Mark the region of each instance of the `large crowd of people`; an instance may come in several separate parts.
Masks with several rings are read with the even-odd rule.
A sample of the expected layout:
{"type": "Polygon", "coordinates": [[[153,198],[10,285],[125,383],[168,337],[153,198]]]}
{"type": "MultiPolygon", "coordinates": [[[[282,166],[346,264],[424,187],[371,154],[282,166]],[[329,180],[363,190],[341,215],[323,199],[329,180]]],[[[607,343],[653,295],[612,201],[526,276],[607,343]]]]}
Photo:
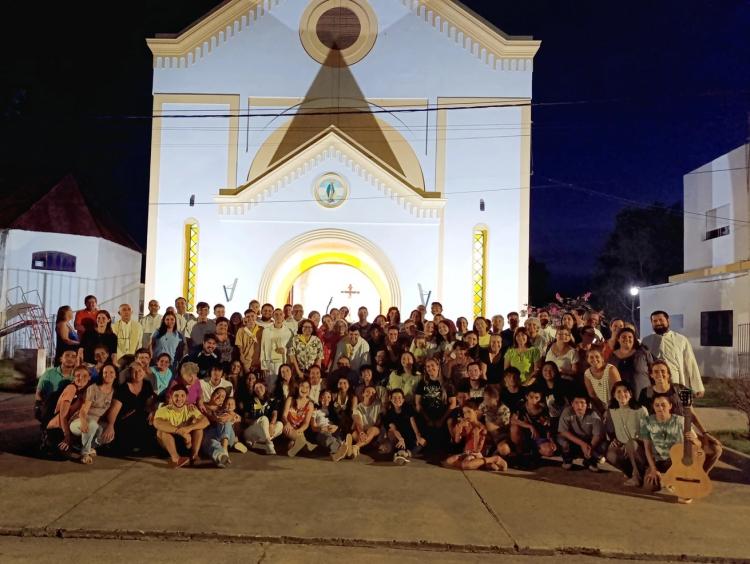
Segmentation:
{"type": "Polygon", "coordinates": [[[323,452],[334,461],[355,458],[362,452],[406,466],[417,455],[460,469],[501,471],[512,467],[534,468],[542,458],[561,459],[562,468],[571,470],[576,460],[593,473],[606,461],[623,473],[625,486],[660,489],[662,473],[670,467],[670,447],[687,439],[706,452],[705,470],[710,470],[721,455],[721,443],[708,433],[690,405],[684,405],[680,392],[688,388],[699,398],[705,389],[688,339],[670,329],[668,312],[656,311],[651,315],[653,333],[640,341],[635,326],[615,317],[604,324],[600,312],[574,309],[553,318],[545,308],[535,311],[522,323],[519,313],[450,320],[438,302],[416,308],[405,320],[395,306],[370,321],[367,309],[360,306],[353,321],[346,307],[307,312],[300,303],[279,308],[253,300],[244,312],[227,315],[225,305],[199,302],[193,315],[182,297],[160,314],[160,303],[151,299],[146,316],[135,320],[131,305],[121,304],[116,321],[88,295],[80,312],[66,306],[57,311],[55,364],[39,379],[34,413],[41,422],[44,448],[51,453],[93,464],[97,450],[115,454],[163,452],[174,469],[206,459],[221,468],[231,463],[231,456],[252,449],[272,456],[279,450],[291,457],[303,451],[323,452]],[[691,413],[694,430],[685,431],[684,414],[691,413]]]}

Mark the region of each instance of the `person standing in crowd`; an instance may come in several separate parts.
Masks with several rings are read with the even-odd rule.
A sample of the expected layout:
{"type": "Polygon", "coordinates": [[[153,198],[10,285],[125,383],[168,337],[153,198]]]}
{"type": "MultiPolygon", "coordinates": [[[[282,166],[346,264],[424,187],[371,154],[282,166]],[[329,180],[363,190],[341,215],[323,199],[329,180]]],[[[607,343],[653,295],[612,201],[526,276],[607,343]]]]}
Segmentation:
{"type": "Polygon", "coordinates": [[[272,312],[273,320],[273,325],[264,328],[262,347],[264,352],[262,354],[265,365],[263,367],[269,374],[278,374],[280,366],[287,363],[288,348],[293,337],[293,333],[284,323],[283,311],[277,308],[272,312]]]}
{"type": "Polygon", "coordinates": [[[117,357],[134,354],[136,350],[142,347],[144,342],[143,331],[141,324],[132,319],[132,307],[128,304],[121,304],[118,311],[120,319],[112,324],[113,331],[117,337],[117,357]]]}
{"type": "Polygon", "coordinates": [[[59,363],[60,357],[65,350],[73,349],[77,351],[80,346],[80,342],[78,334],[71,323],[74,316],[71,306],[61,306],[58,310],[56,317],[55,327],[56,335],[56,348],[55,352],[54,365],[59,363]]]}
{"type": "Polygon", "coordinates": [[[350,325],[348,332],[348,337],[340,341],[337,346],[333,363],[337,363],[338,359],[345,355],[350,361],[350,366],[352,370],[358,373],[360,366],[370,364],[369,345],[365,339],[361,338],[359,331],[356,325],[350,325]]]}
{"type": "Polygon", "coordinates": [[[501,332],[501,334],[505,348],[509,348],[513,346],[514,340],[515,331],[519,326],[519,314],[514,311],[508,313],[507,318],[508,323],[509,327],[501,332]]]}
{"type": "Polygon", "coordinates": [[[89,364],[95,364],[94,351],[97,346],[102,345],[106,347],[109,354],[111,362],[117,363],[117,337],[112,330],[111,323],[111,315],[105,310],[98,310],[96,317],[96,322],[95,326],[85,332],[81,341],[81,347],[78,354],[83,356],[83,361],[89,364]]]}
{"type": "Polygon", "coordinates": [[[92,295],[87,295],[84,300],[85,308],[76,312],[74,323],[74,327],[77,332],[79,337],[82,338],[83,334],[88,330],[93,330],[96,324],[96,319],[98,311],[98,302],[96,297],[92,295]]]}
{"type": "Polygon", "coordinates": [[[185,336],[187,333],[187,323],[196,319],[196,318],[193,314],[187,311],[187,300],[183,297],[179,297],[174,301],[175,313],[177,320],[177,330],[185,336]]]}
{"type": "Polygon", "coordinates": [[[188,322],[186,332],[188,343],[190,350],[200,347],[206,334],[214,334],[216,329],[215,321],[208,318],[209,312],[209,304],[206,302],[199,302],[196,307],[197,319],[188,322]]]}
{"type": "Polygon", "coordinates": [[[235,345],[238,349],[239,359],[245,373],[252,371],[259,371],[261,368],[263,344],[263,336],[264,328],[257,323],[257,315],[255,311],[251,309],[246,309],[244,316],[244,326],[238,330],[235,340],[235,345]]]}
{"type": "Polygon", "coordinates": [[[358,321],[352,324],[359,329],[361,337],[365,339],[365,340],[369,340],[369,334],[372,324],[368,322],[367,318],[369,313],[367,308],[363,306],[359,307],[357,313],[358,321]]]}
{"type": "Polygon", "coordinates": [[[655,359],[663,360],[669,365],[672,381],[692,389],[697,398],[703,397],[705,390],[696,359],[691,345],[686,337],[670,329],[669,315],[666,311],[657,310],[651,314],[650,319],[654,333],[645,337],[643,342],[655,359]]]}
{"type": "Polygon", "coordinates": [[[526,328],[518,327],[515,331],[513,338],[513,346],[505,352],[504,359],[504,367],[507,368],[513,366],[519,370],[521,377],[521,382],[524,383],[533,381],[541,368],[542,361],[540,351],[536,347],[530,346],[528,333],[526,328]]]}
{"type": "Polygon", "coordinates": [[[183,334],[178,331],[177,326],[178,317],[170,312],[166,312],[162,318],[161,324],[157,330],[151,336],[150,348],[152,357],[157,358],[166,353],[172,360],[172,370],[175,371],[180,361],[184,354],[185,342],[183,334]]]}
{"type": "Polygon", "coordinates": [[[491,328],[490,330],[491,334],[501,335],[504,329],[505,319],[501,314],[497,314],[492,316],[491,321],[491,328]]]}
{"type": "Polygon", "coordinates": [[[632,328],[623,327],[617,331],[614,347],[608,361],[617,368],[623,381],[627,383],[633,392],[635,398],[639,397],[642,390],[650,385],[649,374],[649,366],[653,360],[649,351],[639,343],[635,332],[632,328]]]}
{"type": "Polygon", "coordinates": [[[308,318],[299,322],[298,327],[298,334],[294,335],[291,341],[289,351],[289,362],[293,368],[298,378],[302,379],[312,366],[321,366],[324,353],[322,343],[314,333],[314,328],[312,323],[308,318]]]}
{"type": "Polygon", "coordinates": [[[544,336],[545,340],[549,345],[555,341],[556,332],[556,328],[552,322],[549,311],[543,309],[538,311],[538,318],[541,325],[541,331],[544,336]]]}
{"type": "Polygon", "coordinates": [[[150,342],[153,335],[160,326],[162,322],[162,315],[159,313],[160,305],[158,301],[153,299],[147,303],[148,313],[141,318],[140,323],[142,330],[142,346],[146,347],[150,346],[150,342]]]}

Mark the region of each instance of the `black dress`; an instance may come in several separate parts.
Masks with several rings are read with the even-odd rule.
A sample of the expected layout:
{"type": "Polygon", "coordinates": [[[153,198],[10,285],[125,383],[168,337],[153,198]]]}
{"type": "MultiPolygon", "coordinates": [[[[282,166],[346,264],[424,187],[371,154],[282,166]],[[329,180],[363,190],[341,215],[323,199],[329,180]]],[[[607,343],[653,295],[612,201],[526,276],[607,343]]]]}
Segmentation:
{"type": "Polygon", "coordinates": [[[84,332],[81,342],[81,346],[84,351],[84,362],[91,364],[95,364],[94,351],[96,347],[102,345],[107,348],[110,355],[117,353],[117,337],[113,332],[105,333],[100,333],[94,330],[84,332]]]}
{"type": "Polygon", "coordinates": [[[151,447],[153,443],[154,432],[148,421],[150,402],[154,396],[153,388],[150,382],[144,380],[139,395],[134,395],[127,383],[123,383],[116,389],[113,399],[120,401],[122,405],[115,423],[115,438],[112,445],[113,450],[123,453],[130,453],[136,448],[143,449],[151,447]]]}

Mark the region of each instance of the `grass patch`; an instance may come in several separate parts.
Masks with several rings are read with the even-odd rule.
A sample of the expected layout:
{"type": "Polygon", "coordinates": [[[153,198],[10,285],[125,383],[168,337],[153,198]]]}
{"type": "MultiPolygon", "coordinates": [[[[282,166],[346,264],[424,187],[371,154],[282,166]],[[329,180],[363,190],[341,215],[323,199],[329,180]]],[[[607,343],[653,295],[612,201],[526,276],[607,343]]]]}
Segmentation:
{"type": "Polygon", "coordinates": [[[728,394],[728,390],[725,381],[720,378],[706,378],[704,381],[705,393],[704,397],[695,399],[694,402],[697,407],[713,407],[718,408],[733,407],[728,394]]]}
{"type": "Polygon", "coordinates": [[[711,434],[717,438],[726,446],[733,449],[748,455],[750,455],[750,436],[748,436],[747,432],[738,430],[728,430],[713,432],[711,434]]]}

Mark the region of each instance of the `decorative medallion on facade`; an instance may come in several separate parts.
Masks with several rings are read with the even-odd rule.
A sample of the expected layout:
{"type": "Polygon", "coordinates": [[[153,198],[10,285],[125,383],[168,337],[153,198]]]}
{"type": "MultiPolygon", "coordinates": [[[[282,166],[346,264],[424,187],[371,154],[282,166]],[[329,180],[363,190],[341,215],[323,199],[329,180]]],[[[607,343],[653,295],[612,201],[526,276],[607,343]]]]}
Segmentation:
{"type": "Polygon", "coordinates": [[[337,208],[345,202],[349,195],[349,186],[345,179],[338,175],[333,173],[328,173],[318,178],[313,187],[313,194],[317,202],[322,206],[326,208],[337,208]]]}
{"type": "Polygon", "coordinates": [[[373,47],[377,38],[378,28],[377,20],[374,12],[366,0],[313,0],[308,6],[302,16],[300,24],[300,37],[302,44],[309,55],[322,64],[339,66],[352,65],[363,59],[373,47]],[[330,57],[332,51],[341,56],[330,57]]]}

